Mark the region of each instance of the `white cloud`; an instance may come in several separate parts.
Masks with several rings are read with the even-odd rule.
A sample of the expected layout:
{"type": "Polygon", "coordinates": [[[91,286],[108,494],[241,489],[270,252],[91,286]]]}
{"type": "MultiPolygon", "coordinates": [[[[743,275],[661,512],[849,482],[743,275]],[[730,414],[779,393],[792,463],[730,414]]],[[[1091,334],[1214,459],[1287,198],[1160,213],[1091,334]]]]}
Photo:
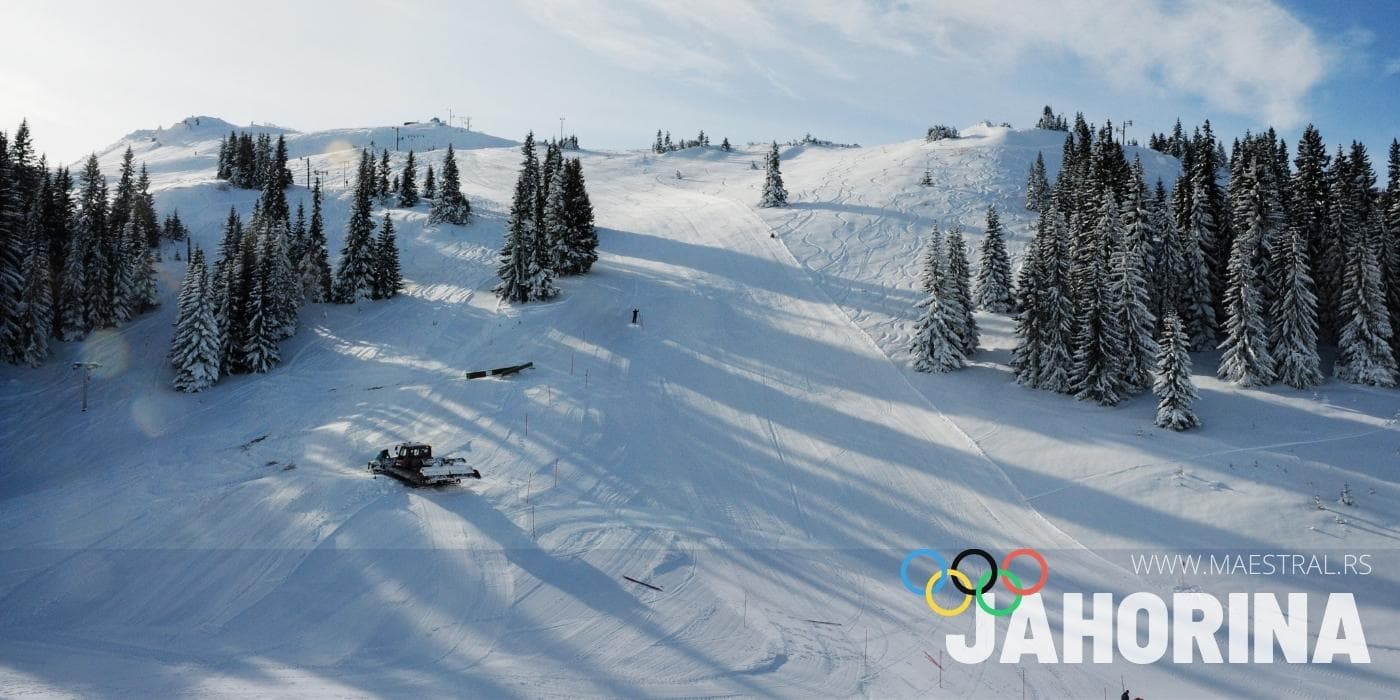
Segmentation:
{"type": "Polygon", "coordinates": [[[1400,58],[1393,58],[1385,63],[1382,68],[1383,77],[1390,77],[1400,75],[1400,58]]]}
{"type": "Polygon", "coordinates": [[[617,0],[537,0],[528,4],[537,19],[626,67],[718,83],[762,65],[759,76],[780,74],[773,66],[804,69],[811,74],[784,81],[789,85],[817,79],[857,81],[868,79],[838,57],[856,50],[884,61],[915,61],[1007,75],[1031,60],[1074,58],[1115,88],[1159,90],[1201,98],[1212,107],[1264,120],[1286,128],[1307,119],[1306,96],[1327,74],[1333,62],[1330,54],[1307,26],[1271,0],[1238,0],[1229,4],[1202,0],[1071,0],[1062,4],[1033,0],[899,0],[805,0],[796,3],[761,0],[617,0]]]}

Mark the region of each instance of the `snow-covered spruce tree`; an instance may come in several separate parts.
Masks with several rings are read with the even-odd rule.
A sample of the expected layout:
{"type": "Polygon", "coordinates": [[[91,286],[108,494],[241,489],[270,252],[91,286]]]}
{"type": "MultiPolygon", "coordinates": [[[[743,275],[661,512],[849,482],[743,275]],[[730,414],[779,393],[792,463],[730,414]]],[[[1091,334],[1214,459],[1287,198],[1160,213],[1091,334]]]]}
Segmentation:
{"type": "Polygon", "coordinates": [[[160,236],[160,228],[154,202],[154,198],[149,190],[150,182],[146,166],[144,161],[140,168],[132,203],[131,219],[135,224],[145,246],[149,248],[158,248],[160,236]]]}
{"type": "Polygon", "coordinates": [[[379,163],[375,170],[374,187],[374,193],[376,198],[383,202],[387,203],[388,199],[393,192],[391,185],[391,177],[392,177],[389,153],[386,147],[382,151],[379,163]]]}
{"type": "Polygon", "coordinates": [[[1017,280],[1014,334],[1017,340],[1010,363],[1015,373],[1017,383],[1030,388],[1038,388],[1044,344],[1044,313],[1042,306],[1046,281],[1046,262],[1043,250],[1052,234],[1049,229],[1050,208],[1041,209],[1035,235],[1025,249],[1017,280]]]}
{"type": "Polygon", "coordinates": [[[934,183],[931,176],[931,169],[926,168],[924,173],[919,183],[922,187],[932,187],[934,183]]]}
{"type": "Polygon", "coordinates": [[[116,256],[112,298],[113,302],[113,323],[121,323],[128,320],[137,313],[138,275],[140,262],[144,257],[145,244],[137,239],[139,235],[133,222],[128,219],[115,242],[116,247],[116,256]]]}
{"type": "Polygon", "coordinates": [[[218,331],[220,366],[220,374],[227,374],[234,370],[236,358],[234,336],[241,334],[244,299],[239,293],[239,282],[242,278],[242,255],[244,243],[244,233],[241,221],[236,209],[231,206],[225,225],[219,249],[219,257],[214,266],[209,282],[210,294],[218,331]]]}
{"type": "Polygon", "coordinates": [[[534,256],[529,247],[534,240],[532,226],[533,204],[527,175],[523,170],[517,180],[510,213],[507,224],[505,240],[499,256],[498,276],[500,281],[493,291],[503,300],[512,303],[524,303],[530,301],[530,290],[528,282],[529,265],[534,256]]]}
{"type": "Polygon", "coordinates": [[[128,259],[127,264],[131,266],[132,294],[129,305],[132,316],[151,310],[159,304],[159,295],[156,282],[152,249],[146,245],[147,234],[143,233],[138,221],[131,222],[132,234],[128,242],[128,259]]]}
{"type": "Polygon", "coordinates": [[[1072,388],[1072,374],[1074,367],[1075,319],[1070,269],[1070,228],[1063,214],[1052,208],[1051,236],[1039,252],[1045,260],[1043,276],[1042,297],[1040,302],[1042,346],[1037,386],[1044,389],[1068,394],[1072,388]]]}
{"type": "Polygon", "coordinates": [[[1270,352],[1276,363],[1277,379],[1296,388],[1314,387],[1322,381],[1318,348],[1316,300],[1313,281],[1309,273],[1309,241],[1301,222],[1296,221],[1288,226],[1284,240],[1275,250],[1278,269],[1283,271],[1284,277],[1279,282],[1272,309],[1273,324],[1270,330],[1270,352]]]}
{"type": "Polygon", "coordinates": [[[244,371],[255,373],[265,373],[281,361],[277,340],[277,320],[272,316],[275,312],[275,236],[265,236],[261,242],[261,250],[257,257],[247,312],[247,325],[242,344],[241,363],[244,371]]]}
{"type": "MultiPolygon", "coordinates": [[[[1074,363],[1071,388],[1076,397],[1082,400],[1093,400],[1105,405],[1115,405],[1122,399],[1124,392],[1122,364],[1125,353],[1125,343],[1119,308],[1122,297],[1115,298],[1109,287],[1107,274],[1102,263],[1081,263],[1078,277],[1073,283],[1083,286],[1078,293],[1074,363]]],[[[1092,233],[1093,247],[1100,241],[1113,250],[1124,236],[1116,198],[1111,188],[1106,188],[1103,194],[1098,221],[1092,233]]],[[[1091,254],[1086,260],[1100,260],[1099,254],[1091,254]]]]}
{"type": "MultiPolygon", "coordinates": [[[[1203,241],[1215,234],[1208,202],[1208,191],[1197,181],[1189,204],[1187,218],[1177,225],[1183,257],[1183,279],[1177,307],[1193,351],[1202,351],[1215,348],[1217,344],[1218,325],[1215,307],[1209,248],[1203,241]]],[[[1179,181],[1178,186],[1187,186],[1186,181],[1179,181]]]]}
{"type": "Polygon", "coordinates": [[[1269,351],[1260,257],[1264,241],[1268,239],[1270,221],[1264,194],[1258,184],[1259,163],[1248,163],[1238,172],[1242,182],[1230,184],[1233,190],[1238,185],[1237,219],[1243,228],[1236,231],[1228,271],[1226,337],[1219,347],[1223,352],[1218,372],[1220,379],[1246,386],[1262,386],[1272,383],[1275,377],[1273,358],[1269,351]]]}
{"type": "Polygon", "coordinates": [[[1400,361],[1400,139],[1392,141],[1389,152],[1388,170],[1389,176],[1385,197],[1386,207],[1383,215],[1384,227],[1384,239],[1380,251],[1382,265],[1383,281],[1387,290],[1387,303],[1390,313],[1392,355],[1400,361]]]}
{"type": "Polygon", "coordinates": [[[428,200],[434,200],[437,195],[437,185],[435,172],[433,166],[429,163],[424,179],[422,197],[428,200]]]}
{"type": "Polygon", "coordinates": [[[724,137],[720,147],[722,151],[727,152],[732,152],[732,146],[727,137],[724,137]]]}
{"type": "Polygon", "coordinates": [[[979,264],[976,281],[977,305],[987,311],[995,313],[1006,313],[1012,309],[1011,280],[1011,270],[1002,228],[995,206],[989,206],[987,210],[985,233],[979,253],[979,264]]]}
{"type": "Polygon", "coordinates": [[[268,221],[263,234],[269,238],[265,243],[266,254],[271,256],[268,262],[270,269],[270,286],[266,291],[268,302],[267,310],[269,326],[275,340],[282,340],[295,334],[299,324],[299,310],[304,296],[299,275],[293,265],[289,252],[290,243],[286,223],[278,221],[268,221]]]}
{"type": "Polygon", "coordinates": [[[565,274],[570,262],[572,242],[569,235],[565,197],[566,181],[566,168],[561,164],[553,168],[546,189],[546,199],[542,223],[551,267],[557,274],[565,274]]]}
{"type": "Polygon", "coordinates": [[[1166,195],[1164,186],[1159,179],[1152,212],[1153,227],[1158,237],[1154,249],[1155,264],[1147,268],[1153,301],[1152,311],[1157,318],[1164,319],[1167,313],[1179,310],[1183,296],[1183,289],[1187,286],[1186,259],[1183,241],[1172,216],[1172,207],[1166,195]]]}
{"type": "Polygon", "coordinates": [[[1116,325],[1122,331],[1123,351],[1119,363],[1122,392],[1128,393],[1146,389],[1151,385],[1153,367],[1159,350],[1154,335],[1157,320],[1150,310],[1150,299],[1145,277],[1142,255],[1130,234],[1125,233],[1116,246],[1110,261],[1111,269],[1108,276],[1109,291],[1116,318],[1116,325]]]}
{"type": "Polygon", "coordinates": [[[373,271],[373,239],[375,226],[371,215],[372,201],[375,191],[376,168],[368,151],[362,151],[361,162],[357,179],[352,212],[348,221],[344,247],[336,272],[334,298],[337,303],[352,303],[361,298],[371,298],[371,286],[373,271]]]}
{"type": "Polygon", "coordinates": [[[950,325],[960,341],[960,349],[965,357],[970,356],[976,351],[980,340],[979,329],[975,320],[971,284],[970,269],[967,257],[967,250],[960,225],[955,224],[948,232],[946,241],[947,263],[945,270],[943,295],[951,304],[950,309],[953,313],[950,325]]]}
{"type": "MultiPolygon", "coordinates": [[[[306,255],[307,229],[307,221],[303,202],[299,201],[287,241],[287,254],[292,264],[293,270],[299,280],[301,279],[302,265],[306,255]]],[[[301,290],[303,295],[304,299],[304,290],[301,290]]]]}
{"type": "Polygon", "coordinates": [[[323,303],[332,300],[332,280],[321,205],[322,192],[319,178],[312,188],[312,209],[305,239],[303,255],[295,260],[300,266],[302,285],[307,301],[314,303],[323,303]]]}
{"type": "Polygon", "coordinates": [[[958,311],[946,296],[946,278],[944,244],[940,232],[935,228],[925,249],[921,282],[926,296],[915,305],[922,311],[912,337],[910,350],[913,356],[912,366],[917,372],[948,372],[965,366],[966,359],[961,349],[962,341],[953,328],[958,311]]]}
{"type": "Polygon", "coordinates": [[[52,283],[48,251],[48,242],[44,236],[40,202],[37,198],[31,208],[26,227],[27,250],[22,267],[24,280],[17,304],[14,308],[19,332],[17,360],[32,367],[39,367],[50,355],[49,338],[53,329],[52,283]]]}
{"type": "Polygon", "coordinates": [[[397,242],[390,214],[386,212],[375,245],[375,269],[373,295],[375,299],[388,299],[396,296],[403,286],[397,242]]]}
{"type": "Polygon", "coordinates": [[[249,228],[241,238],[236,264],[228,268],[233,276],[226,296],[228,308],[226,329],[224,338],[227,346],[227,366],[222,373],[248,372],[250,366],[246,355],[249,349],[250,330],[252,326],[252,311],[261,294],[256,287],[259,273],[258,267],[258,242],[255,228],[249,228]]]}
{"type": "Polygon", "coordinates": [[[1369,221],[1358,222],[1361,227],[1350,240],[1344,242],[1346,260],[1340,294],[1340,319],[1343,324],[1338,339],[1338,357],[1334,371],[1335,377],[1351,383],[1388,387],[1396,386],[1397,364],[1390,343],[1394,331],[1386,308],[1378,254],[1379,213],[1373,211],[1369,221]]]}
{"type": "Polygon", "coordinates": [[[1050,190],[1045,168],[1043,153],[1038,153],[1035,161],[1030,168],[1027,181],[1027,192],[1025,205],[1028,210],[1039,211],[1044,206],[1049,196],[1050,190]]]}
{"type": "Polygon", "coordinates": [[[24,226],[17,173],[10,162],[8,144],[4,134],[0,131],[0,357],[9,362],[17,362],[21,331],[17,306],[24,280],[23,266],[24,260],[23,230],[24,226]]]}
{"type": "Polygon", "coordinates": [[[418,191],[415,158],[415,153],[411,150],[408,155],[399,180],[398,194],[399,206],[409,208],[416,206],[420,199],[418,191]]]}
{"type": "Polygon", "coordinates": [[[178,391],[194,393],[209,387],[218,380],[220,371],[220,338],[205,260],[201,249],[196,248],[192,254],[180,295],[180,302],[170,354],[170,358],[176,371],[172,384],[178,391]]]}
{"type": "Polygon", "coordinates": [[[78,340],[85,336],[88,326],[86,319],[86,290],[85,263],[89,243],[82,226],[73,228],[63,260],[58,289],[58,302],[59,312],[57,325],[59,339],[67,341],[78,340]]]}
{"type": "Polygon", "coordinates": [[[762,197],[759,206],[764,208],[783,207],[787,205],[787,193],[784,186],[780,168],[780,159],[778,147],[774,140],[767,158],[766,174],[762,197]]]}
{"type": "Polygon", "coordinates": [[[471,212],[470,203],[461,191],[460,180],[453,147],[449,144],[442,166],[441,182],[437,183],[438,189],[429,218],[430,223],[436,224],[444,222],[459,225],[467,223],[471,212]]]}
{"type": "Polygon", "coordinates": [[[1153,389],[1159,400],[1155,422],[1157,426],[1179,431],[1198,426],[1200,421],[1191,407],[1198,395],[1191,378],[1191,362],[1188,352],[1188,339],[1178,316],[1173,312],[1168,314],[1164,321],[1153,389]]]}
{"type": "Polygon", "coordinates": [[[1337,321],[1337,304],[1341,275],[1341,259],[1336,240],[1328,235],[1328,212],[1332,205],[1328,176],[1330,160],[1321,134],[1309,123],[1298,142],[1292,186],[1293,192],[1291,218],[1301,227],[1308,244],[1308,258],[1317,299],[1318,336],[1329,341],[1335,341],[1340,325],[1337,321]]]}
{"type": "Polygon", "coordinates": [[[81,184],[78,201],[80,209],[79,220],[80,236],[85,240],[83,286],[86,326],[84,330],[111,326],[114,318],[112,292],[113,288],[115,248],[113,244],[116,236],[110,235],[107,218],[108,212],[107,189],[105,178],[101,172],[95,155],[90,155],[80,176],[81,184]]]}
{"type": "Polygon", "coordinates": [[[594,222],[594,212],[587,192],[580,159],[574,158],[564,163],[564,209],[566,217],[566,230],[568,255],[560,274],[586,274],[598,258],[597,250],[598,240],[594,222]]]}

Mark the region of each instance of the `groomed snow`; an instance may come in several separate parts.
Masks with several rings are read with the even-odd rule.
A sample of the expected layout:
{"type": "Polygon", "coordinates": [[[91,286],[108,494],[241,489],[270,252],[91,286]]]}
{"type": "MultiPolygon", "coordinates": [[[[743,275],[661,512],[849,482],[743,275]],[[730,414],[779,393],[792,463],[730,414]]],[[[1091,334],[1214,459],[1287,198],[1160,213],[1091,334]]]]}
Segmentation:
{"type": "MultiPolygon", "coordinates": [[[[987,203],[1001,207],[1013,260],[1029,236],[1022,190],[1028,165],[1042,149],[1053,178],[1063,133],[972,129],[963,140],[847,149],[785,147],[782,164],[792,207],[757,210],[763,149],[580,154],[600,228],[600,261],[589,276],[565,279],[556,302],[502,307],[490,292],[519,150],[474,133],[456,143],[464,187],[477,213],[471,226],[427,226],[427,207],[394,211],[407,289],[395,301],[305,307],[301,332],[282,345],[284,363],[266,376],[227,378],[198,396],[174,393],[165,359],[182,264],[164,249],[161,309],[121,328],[62,345],[43,369],[0,367],[0,695],[457,696],[931,695],[939,690],[935,657],[947,632],[970,632],[973,616],[938,619],[899,583],[899,560],[912,548],[1041,548],[1050,560],[1052,625],[1061,592],[1253,591],[1253,580],[1134,575],[1127,554],[1188,548],[1376,552],[1376,573],[1363,578],[1290,580],[1288,590],[1356,591],[1373,657],[1371,666],[948,665],[942,693],[971,697],[1016,697],[1025,674],[1029,697],[1117,697],[1121,677],[1142,697],[1294,694],[1381,697],[1400,684],[1398,393],[1329,382],[1313,391],[1239,389],[1213,381],[1214,356],[1196,357],[1203,429],[1181,435],[1153,428],[1150,395],[1107,409],[1015,386],[1006,365],[1013,342],[1007,317],[980,315],[984,349],[965,371],[931,377],[909,371],[904,347],[914,319],[916,253],[932,223],[963,222],[975,251],[987,203]],[[485,478],[461,488],[413,491],[364,469],[381,448],[412,439],[468,460],[485,478]],[[536,367],[510,378],[461,381],[461,372],[531,361],[536,367]],[[99,361],[84,414],[75,360],[99,361]],[[1334,503],[1344,481],[1358,497],[1355,509],[1334,503]],[[917,186],[927,166],[935,187],[917,186]],[[1334,510],[1311,507],[1315,492],[1334,510]]],[[[175,208],[210,254],[231,203],[247,215],[258,193],[222,187],[212,178],[220,122],[206,136],[145,141],[161,214],[175,208]]],[[[336,254],[349,204],[340,170],[370,138],[383,147],[386,129],[288,134],[293,156],[331,173],[325,217],[336,254]]],[[[1175,160],[1145,151],[1149,177],[1174,178],[1175,160]]],[[[446,143],[424,136],[417,164],[438,166],[446,143]]],[[[126,140],[100,155],[110,178],[126,140]]],[[[291,204],[309,198],[297,166],[291,204]]]]}

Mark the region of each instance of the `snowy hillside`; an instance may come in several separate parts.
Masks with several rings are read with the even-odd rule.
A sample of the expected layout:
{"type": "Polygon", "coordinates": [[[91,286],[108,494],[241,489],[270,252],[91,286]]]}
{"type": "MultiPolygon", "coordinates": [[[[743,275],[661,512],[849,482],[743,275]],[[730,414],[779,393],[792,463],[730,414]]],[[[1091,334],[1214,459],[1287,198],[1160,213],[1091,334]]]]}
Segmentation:
{"type": "MultiPolygon", "coordinates": [[[[428,225],[426,206],[393,210],[407,288],[394,300],[304,307],[301,332],[282,345],[283,364],[265,376],[231,376],[200,395],[174,393],[165,359],[182,264],[164,249],[161,309],[58,350],[42,369],[0,369],[0,695],[140,696],[864,696],[1117,697],[1122,677],[1142,697],[1273,695],[1384,697],[1400,685],[1400,392],[1329,382],[1312,391],[1243,389],[1214,381],[1214,355],[1196,357],[1202,429],[1185,435],[1154,429],[1150,395],[1109,409],[1014,385],[1007,365],[1013,341],[1009,317],[979,314],[984,346],[968,370],[934,377],[909,371],[906,346],[914,316],[917,253],[932,224],[962,223],[975,250],[988,204],[1001,209],[1014,259],[1030,236],[1023,189],[1029,165],[1041,151],[1054,178],[1064,134],[974,127],[957,140],[855,148],[787,147],[782,154],[791,207],[757,210],[765,149],[579,153],[598,220],[601,258],[590,275],[562,280],[557,301],[509,307],[490,293],[520,151],[510,141],[433,123],[401,128],[395,168],[413,148],[421,171],[453,143],[475,219],[469,226],[428,225]],[[1052,568],[1045,597],[1077,592],[1264,590],[1353,591],[1363,612],[1372,665],[959,664],[931,665],[947,633],[971,633],[974,617],[937,618],[900,584],[900,559],[913,548],[1011,550],[1029,545],[1045,553],[1052,568]],[[1375,553],[1372,576],[1251,580],[1135,574],[1128,555],[1196,549],[1375,553]],[[413,490],[364,470],[381,447],[417,439],[480,468],[485,478],[461,488],[413,490]],[[530,361],[535,368],[510,378],[463,381],[462,372],[530,361]],[[1345,482],[1359,500],[1344,516],[1311,505],[1316,492],[1330,503],[1345,482]],[[79,413],[78,360],[97,361],[86,413],[79,413]]],[[[138,131],[99,155],[110,175],[127,144],[149,165],[160,212],[178,209],[199,245],[212,251],[231,204],[247,215],[258,195],[214,180],[218,140],[237,127],[203,116],[156,131],[138,131]]],[[[325,220],[337,254],[351,197],[341,170],[366,146],[393,148],[393,127],[286,133],[291,156],[329,173],[325,220]]],[[[1149,180],[1176,178],[1176,160],[1142,150],[1149,180]]],[[[297,161],[289,201],[310,200],[297,161]]]]}

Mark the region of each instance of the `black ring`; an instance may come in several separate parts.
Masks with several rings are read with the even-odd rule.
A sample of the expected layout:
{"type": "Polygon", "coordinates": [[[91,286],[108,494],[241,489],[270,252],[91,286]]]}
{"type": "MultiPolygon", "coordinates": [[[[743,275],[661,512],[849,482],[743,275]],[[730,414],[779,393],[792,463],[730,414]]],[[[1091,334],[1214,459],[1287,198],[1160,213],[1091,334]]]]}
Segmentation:
{"type": "MultiPolygon", "coordinates": [[[[958,570],[959,563],[968,555],[973,555],[981,557],[988,563],[991,573],[990,579],[983,587],[980,592],[985,594],[990,591],[996,582],[998,576],[996,560],[987,552],[981,549],[967,549],[960,552],[953,560],[950,566],[950,570],[958,570]]],[[[951,577],[953,585],[965,595],[974,595],[974,589],[965,586],[955,577],[951,577]]]]}

